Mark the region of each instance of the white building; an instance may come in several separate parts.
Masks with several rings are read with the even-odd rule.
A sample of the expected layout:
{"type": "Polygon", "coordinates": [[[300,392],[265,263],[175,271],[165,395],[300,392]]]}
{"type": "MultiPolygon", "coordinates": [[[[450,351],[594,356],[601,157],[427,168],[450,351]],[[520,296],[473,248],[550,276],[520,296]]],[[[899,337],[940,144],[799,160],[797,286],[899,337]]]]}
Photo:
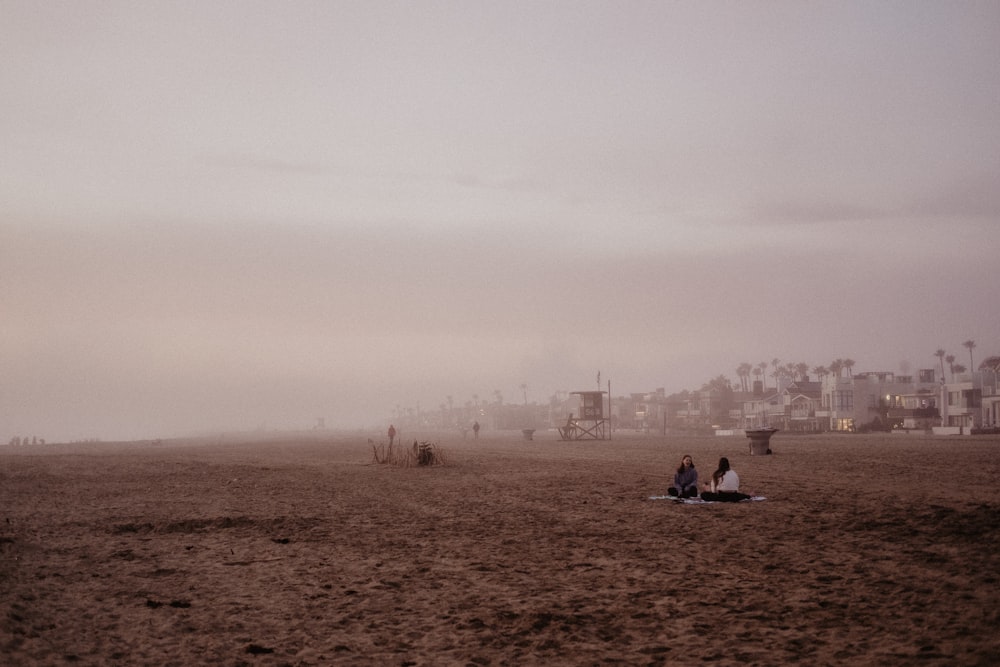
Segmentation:
{"type": "Polygon", "coordinates": [[[920,370],[918,377],[896,375],[885,371],[859,373],[846,377],[832,375],[822,378],[821,407],[816,416],[828,419],[829,431],[854,431],[864,428],[892,429],[897,428],[927,428],[936,424],[940,399],[940,384],[936,382],[933,369],[920,370]]]}

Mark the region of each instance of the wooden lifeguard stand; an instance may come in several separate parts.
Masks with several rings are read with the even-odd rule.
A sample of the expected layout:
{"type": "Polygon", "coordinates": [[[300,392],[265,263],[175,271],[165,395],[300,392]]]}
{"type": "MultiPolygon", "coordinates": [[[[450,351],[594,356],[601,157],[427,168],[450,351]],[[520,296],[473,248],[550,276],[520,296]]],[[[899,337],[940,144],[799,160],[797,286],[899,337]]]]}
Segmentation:
{"type": "Polygon", "coordinates": [[[604,414],[604,391],[577,391],[570,394],[580,396],[580,407],[577,418],[571,412],[564,426],[559,427],[560,440],[608,440],[608,419],[604,414]]]}

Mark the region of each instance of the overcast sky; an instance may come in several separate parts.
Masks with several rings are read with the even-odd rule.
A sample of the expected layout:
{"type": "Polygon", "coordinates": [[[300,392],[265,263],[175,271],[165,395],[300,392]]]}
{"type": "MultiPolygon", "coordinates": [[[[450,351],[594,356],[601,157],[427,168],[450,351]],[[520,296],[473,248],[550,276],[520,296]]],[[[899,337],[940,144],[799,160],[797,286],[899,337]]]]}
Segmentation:
{"type": "Polygon", "coordinates": [[[0,1],[0,443],[16,434],[61,439],[166,437],[215,429],[311,427],[319,416],[338,428],[382,425],[396,405],[436,409],[450,394],[457,404],[501,390],[506,400],[543,402],[557,390],[592,389],[599,369],[615,393],[692,389],[746,361],[805,362],[813,366],[850,356],[855,371],[936,368],[935,349],[945,348],[968,366],[967,338],[976,340],[975,361],[1000,352],[1000,224],[1000,4],[996,2],[431,1],[371,2],[0,1]]]}

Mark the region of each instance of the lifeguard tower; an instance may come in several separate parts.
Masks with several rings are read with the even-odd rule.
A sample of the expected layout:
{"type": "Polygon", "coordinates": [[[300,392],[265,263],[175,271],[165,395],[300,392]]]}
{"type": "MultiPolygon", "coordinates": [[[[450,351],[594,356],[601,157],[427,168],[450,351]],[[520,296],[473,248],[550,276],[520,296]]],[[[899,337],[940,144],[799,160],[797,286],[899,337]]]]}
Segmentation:
{"type": "Polygon", "coordinates": [[[569,416],[565,425],[559,427],[560,440],[608,440],[608,419],[604,414],[604,391],[577,391],[569,394],[580,396],[580,408],[575,417],[572,412],[569,416]]]}

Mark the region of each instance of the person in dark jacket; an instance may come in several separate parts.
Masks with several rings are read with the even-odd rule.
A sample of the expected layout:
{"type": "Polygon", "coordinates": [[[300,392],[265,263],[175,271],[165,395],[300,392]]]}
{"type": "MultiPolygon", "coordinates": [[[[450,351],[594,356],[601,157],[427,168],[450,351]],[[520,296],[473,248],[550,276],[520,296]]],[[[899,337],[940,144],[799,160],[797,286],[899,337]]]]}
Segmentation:
{"type": "Polygon", "coordinates": [[[674,475],[674,481],[673,486],[668,489],[668,495],[683,498],[694,498],[698,497],[698,474],[690,455],[684,455],[679,466],[674,475]]]}

